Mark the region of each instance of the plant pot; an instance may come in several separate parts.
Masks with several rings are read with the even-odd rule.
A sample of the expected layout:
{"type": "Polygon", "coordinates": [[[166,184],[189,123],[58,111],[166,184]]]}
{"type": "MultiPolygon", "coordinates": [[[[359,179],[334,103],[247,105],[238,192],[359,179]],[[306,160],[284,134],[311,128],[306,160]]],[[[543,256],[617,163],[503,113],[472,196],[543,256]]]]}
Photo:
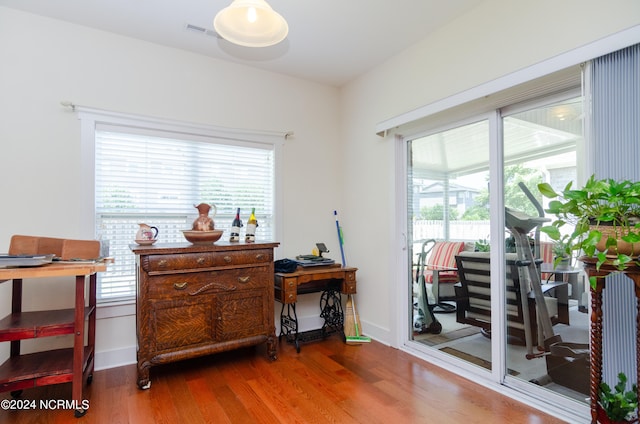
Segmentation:
{"type": "MultiPolygon", "coordinates": [[[[555,270],[563,271],[564,270],[569,270],[572,268],[571,265],[571,258],[562,258],[557,264],[555,268],[555,270]]],[[[556,258],[555,260],[554,258],[554,264],[555,262],[556,258]]]]}
{"type": "Polygon", "coordinates": [[[633,256],[640,254],[640,243],[629,243],[622,240],[620,238],[623,234],[620,233],[621,229],[616,227],[599,224],[601,225],[594,225],[590,226],[590,230],[597,230],[602,233],[602,237],[600,241],[596,246],[597,250],[601,252],[604,252],[608,255],[614,255],[623,254],[633,256]],[[617,246],[606,249],[606,242],[609,237],[614,237],[617,241],[617,246]]]}
{"type": "Polygon", "coordinates": [[[618,424],[637,423],[638,421],[637,419],[631,420],[620,420],[618,421],[610,419],[606,414],[606,413],[602,407],[598,404],[596,409],[597,413],[597,422],[600,424],[618,424]]]}

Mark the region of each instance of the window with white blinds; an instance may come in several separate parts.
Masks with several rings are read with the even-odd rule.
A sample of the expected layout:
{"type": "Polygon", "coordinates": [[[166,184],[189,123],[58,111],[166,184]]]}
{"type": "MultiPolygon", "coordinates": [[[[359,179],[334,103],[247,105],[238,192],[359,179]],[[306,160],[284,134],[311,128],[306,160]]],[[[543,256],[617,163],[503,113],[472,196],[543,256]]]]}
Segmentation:
{"type": "Polygon", "coordinates": [[[198,213],[194,206],[203,202],[215,205],[218,213],[210,212],[216,228],[224,230],[223,239],[226,238],[237,208],[241,208],[241,218],[245,223],[252,208],[256,209],[258,224],[256,240],[273,240],[274,218],[275,157],[273,144],[248,142],[211,137],[146,131],[133,128],[97,125],[95,132],[95,225],[97,236],[109,243],[110,255],[116,259],[105,273],[99,273],[98,296],[101,301],[117,300],[135,295],[135,258],[128,246],[133,242],[141,222],[159,228],[159,243],[186,242],[181,230],[190,229],[198,213]]]}

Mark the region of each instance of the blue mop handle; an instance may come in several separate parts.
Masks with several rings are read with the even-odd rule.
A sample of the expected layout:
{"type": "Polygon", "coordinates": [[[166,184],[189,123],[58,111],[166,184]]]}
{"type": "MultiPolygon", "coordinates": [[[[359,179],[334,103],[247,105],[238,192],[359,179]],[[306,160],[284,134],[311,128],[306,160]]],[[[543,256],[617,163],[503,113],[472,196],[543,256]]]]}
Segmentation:
{"type": "Polygon", "coordinates": [[[346,261],[344,253],[343,242],[342,231],[339,224],[337,216],[337,211],[334,210],[334,215],[336,218],[336,225],[339,243],[340,247],[342,262],[343,267],[346,267],[346,261]]]}

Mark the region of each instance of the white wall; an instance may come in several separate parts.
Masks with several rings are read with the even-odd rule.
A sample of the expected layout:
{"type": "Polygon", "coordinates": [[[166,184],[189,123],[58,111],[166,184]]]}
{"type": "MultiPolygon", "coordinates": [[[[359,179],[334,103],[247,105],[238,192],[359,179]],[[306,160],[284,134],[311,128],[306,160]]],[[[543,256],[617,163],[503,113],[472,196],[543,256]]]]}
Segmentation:
{"type": "Polygon", "coordinates": [[[398,321],[396,297],[399,285],[407,283],[396,272],[396,259],[402,244],[396,237],[394,143],[392,137],[384,139],[376,135],[376,124],[488,82],[582,46],[640,23],[640,2],[633,0],[617,0],[606,2],[598,0],[530,1],[490,0],[482,3],[474,10],[439,30],[431,36],[362,76],[343,89],[341,105],[344,124],[342,138],[345,142],[340,153],[344,158],[343,201],[344,207],[343,222],[349,233],[348,238],[352,264],[358,267],[358,306],[364,329],[368,334],[394,345],[398,342],[398,321]]]}
{"type": "MultiPolygon", "coordinates": [[[[293,131],[296,135],[285,142],[282,165],[284,200],[284,231],[278,257],[292,257],[300,253],[310,253],[316,242],[325,242],[332,252],[339,252],[333,214],[333,209],[340,209],[341,171],[334,163],[339,154],[338,104],[339,94],[337,89],[111,34],[0,7],[0,191],[2,198],[0,209],[0,251],[6,253],[12,233],[73,238],[92,238],[94,234],[78,227],[79,213],[90,199],[79,197],[78,181],[81,177],[79,123],[76,114],[60,105],[62,99],[93,108],[234,128],[293,131]],[[307,188],[308,182],[320,183],[312,193],[307,188]]],[[[97,363],[102,364],[101,355],[125,349],[130,362],[135,361],[135,319],[128,317],[99,320],[97,331],[97,363]]],[[[33,280],[25,283],[25,309],[72,307],[73,283],[33,280]]],[[[298,311],[304,325],[312,325],[319,321],[317,296],[304,296],[298,311]]],[[[0,284],[0,317],[10,311],[10,284],[0,284]]],[[[0,355],[8,355],[8,343],[2,343],[0,355]]]]}
{"type": "MultiPolygon", "coordinates": [[[[75,226],[84,199],[75,194],[75,184],[80,176],[80,150],[79,125],[74,114],[59,106],[61,99],[95,108],[229,127],[295,131],[295,137],[286,142],[284,154],[284,233],[278,255],[285,258],[309,250],[321,240],[339,257],[332,211],[337,208],[344,228],[349,264],[358,267],[358,307],[365,331],[384,342],[395,344],[397,286],[407,282],[396,279],[394,263],[398,249],[395,231],[395,172],[393,143],[374,134],[377,123],[502,76],[640,23],[640,3],[636,0],[543,0],[535,1],[487,0],[473,11],[447,25],[428,38],[347,85],[341,90],[261,71],[0,7],[0,159],[2,204],[0,208],[0,252],[7,249],[10,236],[16,233],[66,237],[92,237],[75,226]],[[302,188],[309,181],[322,182],[317,191],[307,195],[302,188]]],[[[135,349],[134,319],[127,317],[99,321],[97,355],[109,356],[113,350],[135,349]]],[[[63,285],[33,281],[26,284],[27,308],[69,306],[72,290],[58,290],[63,285]]],[[[297,310],[309,326],[316,319],[317,297],[308,295],[297,310]]],[[[0,285],[0,317],[8,312],[9,285],[0,285]]],[[[0,345],[0,354],[7,355],[8,347],[0,345]]]]}

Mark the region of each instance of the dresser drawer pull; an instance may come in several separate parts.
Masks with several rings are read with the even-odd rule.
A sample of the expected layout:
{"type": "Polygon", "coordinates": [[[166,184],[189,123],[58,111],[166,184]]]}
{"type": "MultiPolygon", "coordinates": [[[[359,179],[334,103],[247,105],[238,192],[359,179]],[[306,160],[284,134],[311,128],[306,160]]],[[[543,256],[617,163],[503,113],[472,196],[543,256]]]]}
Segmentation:
{"type": "Polygon", "coordinates": [[[265,257],[265,255],[261,253],[257,253],[259,254],[256,254],[256,259],[259,260],[263,260],[265,257]]]}
{"type": "Polygon", "coordinates": [[[249,276],[245,276],[243,277],[238,277],[238,281],[241,283],[245,284],[249,282],[250,281],[250,277],[249,276]]]}
{"type": "Polygon", "coordinates": [[[232,261],[232,260],[231,256],[227,256],[229,255],[225,256],[223,257],[225,258],[223,258],[226,263],[231,263],[232,261]]]}
{"type": "Polygon", "coordinates": [[[173,285],[174,289],[179,290],[184,290],[188,287],[188,283],[187,282],[183,282],[181,283],[174,283],[173,285]]]}
{"type": "Polygon", "coordinates": [[[201,265],[205,263],[205,258],[203,257],[199,257],[197,260],[197,264],[201,265]]]}
{"type": "Polygon", "coordinates": [[[161,260],[158,262],[158,266],[161,267],[165,267],[167,265],[167,261],[165,260],[161,260]]]}
{"type": "Polygon", "coordinates": [[[228,285],[217,283],[212,282],[212,283],[207,284],[202,287],[194,292],[190,292],[189,295],[193,296],[204,292],[210,289],[215,288],[226,291],[233,291],[237,289],[238,288],[234,285],[228,285]]]}

